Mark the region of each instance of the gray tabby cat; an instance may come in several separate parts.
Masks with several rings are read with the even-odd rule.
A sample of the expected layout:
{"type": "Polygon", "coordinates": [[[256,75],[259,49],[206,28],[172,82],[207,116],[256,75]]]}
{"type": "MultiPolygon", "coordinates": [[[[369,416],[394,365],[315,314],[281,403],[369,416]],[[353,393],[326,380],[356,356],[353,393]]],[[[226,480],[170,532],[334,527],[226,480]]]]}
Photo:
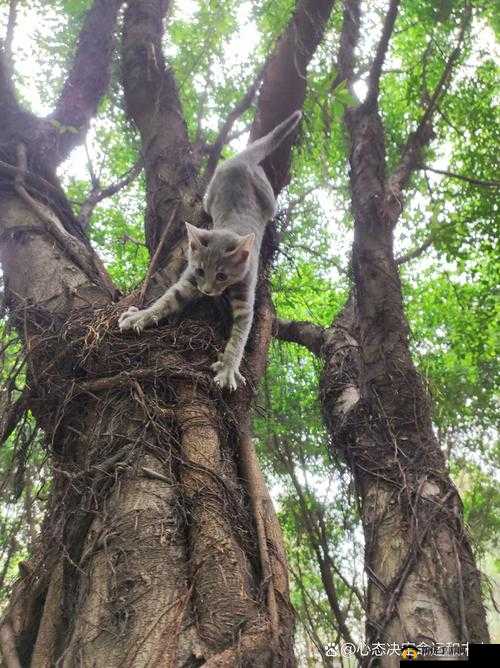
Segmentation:
{"type": "Polygon", "coordinates": [[[218,166],[208,187],[205,202],[205,209],[212,217],[214,226],[212,230],[203,230],[186,223],[189,242],[188,264],[178,281],[150,306],[142,311],[133,306],[119,316],[120,331],[132,329],[139,333],[146,327],[157,324],[160,319],[180,309],[187,303],[200,295],[217,296],[226,291],[232,307],[233,323],[231,334],[224,351],[211,367],[215,374],[215,383],[233,390],[246,382],[239,369],[253,319],[254,301],[261,244],[267,222],[273,218],[276,204],[273,190],[260,164],[264,158],[273,152],[298,124],[302,114],[296,111],[267,135],[248,146],[244,151],[218,166]]]}

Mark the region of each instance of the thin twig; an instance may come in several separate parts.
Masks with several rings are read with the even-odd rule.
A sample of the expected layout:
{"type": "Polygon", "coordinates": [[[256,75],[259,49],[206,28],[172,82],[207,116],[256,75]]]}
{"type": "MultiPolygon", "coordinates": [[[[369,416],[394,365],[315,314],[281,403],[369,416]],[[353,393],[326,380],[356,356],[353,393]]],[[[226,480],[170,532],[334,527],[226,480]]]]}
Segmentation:
{"type": "Polygon", "coordinates": [[[439,81],[430,99],[427,107],[415,134],[418,134],[420,128],[424,128],[432,116],[443,92],[449,81],[449,78],[460,54],[467,27],[469,26],[471,15],[471,10],[470,5],[466,4],[459,35],[457,40],[457,44],[451,53],[447,61],[439,81]]]}
{"type": "Polygon", "coordinates": [[[432,118],[440,99],[447,88],[454,67],[460,55],[467,28],[470,24],[471,12],[470,4],[466,4],[457,43],[448,58],[439,81],[430,97],[426,108],[415,131],[409,135],[399,163],[394,171],[387,180],[386,187],[386,203],[387,211],[390,211],[393,222],[397,221],[401,208],[401,194],[408,183],[411,175],[420,166],[422,153],[433,137],[432,118]]]}
{"type": "Polygon", "coordinates": [[[85,138],[84,145],[85,152],[87,161],[87,166],[91,180],[92,186],[93,186],[92,190],[100,190],[100,184],[94,169],[88,145],[87,138],[85,138]]]}
{"type": "Polygon", "coordinates": [[[421,256],[433,243],[435,239],[435,235],[431,233],[420,245],[395,259],[396,265],[401,265],[406,263],[421,256]]]}
{"type": "MultiPolygon", "coordinates": [[[[167,373],[173,374],[172,366],[167,355],[158,366],[152,367],[148,367],[127,371],[122,371],[116,375],[94,379],[77,383],[73,387],[74,395],[84,392],[92,393],[129,386],[134,380],[147,379],[158,377],[167,373]]],[[[167,412],[165,408],[162,415],[167,418],[167,412]]]]}
{"type": "Polygon", "coordinates": [[[231,111],[220,128],[216,140],[209,149],[209,157],[206,169],[205,180],[208,182],[213,174],[220,158],[221,153],[230,132],[234,124],[251,105],[256,95],[259,86],[264,76],[268,61],[267,59],[263,66],[259,69],[255,78],[241,99],[231,111]]]}
{"type": "Polygon", "coordinates": [[[114,183],[104,188],[102,188],[99,180],[93,171],[89,166],[93,187],[87,199],[82,204],[77,219],[83,229],[89,225],[90,218],[96,206],[103,200],[114,195],[134,181],[143,169],[143,161],[141,157],[127,172],[114,183]]]}
{"type": "Polygon", "coordinates": [[[495,188],[500,188],[500,181],[496,180],[487,180],[479,179],[465,175],[460,174],[446,170],[443,170],[424,165],[418,168],[419,169],[432,172],[438,174],[446,176],[452,178],[461,180],[480,187],[495,188]]]}
{"type": "Polygon", "coordinates": [[[164,475],[152,469],[145,467],[141,467],[142,472],[149,478],[159,480],[163,482],[170,483],[172,482],[164,475]]]}
{"type": "Polygon", "coordinates": [[[156,271],[159,260],[167,234],[178,211],[180,204],[179,202],[174,208],[168,221],[164,228],[160,239],[148,269],[139,297],[139,306],[143,306],[144,299],[150,283],[151,278],[155,271],[156,271]]]}

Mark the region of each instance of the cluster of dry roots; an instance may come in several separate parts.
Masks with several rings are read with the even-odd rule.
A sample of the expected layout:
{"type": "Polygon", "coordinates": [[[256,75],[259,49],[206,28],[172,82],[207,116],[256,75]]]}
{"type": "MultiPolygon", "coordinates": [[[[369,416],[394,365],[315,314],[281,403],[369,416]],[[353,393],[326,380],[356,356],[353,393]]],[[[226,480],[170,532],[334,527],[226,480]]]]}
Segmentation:
{"type": "MultiPolygon", "coordinates": [[[[113,574],[114,586],[108,598],[114,620],[122,628],[132,623],[134,604],[126,592],[139,587],[133,558],[118,568],[119,555],[141,553],[143,565],[154,574],[158,525],[172,544],[185,551],[188,569],[182,606],[187,628],[195,623],[199,642],[206,644],[205,658],[219,653],[239,636],[238,650],[260,655],[256,648],[267,637],[264,653],[269,652],[269,615],[277,623],[274,594],[269,596],[273,575],[267,544],[265,521],[254,522],[258,502],[251,493],[262,486],[253,462],[242,466],[238,400],[223,394],[213,382],[209,366],[224,343],[227,327],[223,316],[218,331],[201,320],[182,317],[141,334],[121,334],[117,326],[118,307],[111,305],[95,309],[82,309],[63,322],[42,313],[30,313],[28,374],[29,406],[44,431],[53,470],[53,490],[36,556],[24,564],[24,579],[20,585],[10,615],[16,638],[32,635],[25,647],[33,649],[33,630],[40,622],[40,605],[50,597],[52,574],[62,567],[60,626],[77,618],[78,606],[82,606],[82,575],[100,550],[109,554],[108,568],[113,574]],[[141,528],[116,506],[116,493],[137,478],[167,483],[172,493],[168,520],[153,513],[141,519],[141,528]],[[126,536],[115,528],[126,526],[126,536]]],[[[184,652],[189,644],[179,624],[176,652],[184,652]]],[[[75,626],[71,643],[80,642],[85,633],[75,626]]],[[[235,661],[233,648],[227,661],[235,661]]]]}

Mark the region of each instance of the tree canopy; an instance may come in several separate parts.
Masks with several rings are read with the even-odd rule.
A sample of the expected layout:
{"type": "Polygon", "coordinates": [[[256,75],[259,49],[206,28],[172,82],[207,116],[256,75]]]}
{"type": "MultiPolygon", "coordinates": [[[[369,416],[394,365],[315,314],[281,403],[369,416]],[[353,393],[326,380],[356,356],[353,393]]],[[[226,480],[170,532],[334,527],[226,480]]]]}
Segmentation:
{"type": "MultiPolygon", "coordinates": [[[[437,103],[429,145],[407,188],[395,239],[413,358],[433,399],[433,425],[440,438],[453,479],[461,493],[467,525],[483,572],[487,600],[500,566],[497,559],[499,515],[497,415],[498,265],[499,122],[498,113],[498,8],[489,0],[474,0],[464,29],[463,0],[409,0],[401,4],[381,75],[379,106],[385,129],[388,172],[395,169],[409,136],[416,130],[463,31],[463,42],[437,103]]],[[[363,540],[355,495],[345,463],[328,444],[319,401],[320,362],[302,347],[275,339],[252,419],[257,449],[284,531],[294,606],[298,614],[297,653],[304,661],[328,663],[324,646],[363,636],[364,608],[363,540]],[[325,589],[325,568],[333,581],[334,596],[325,589]]],[[[388,2],[362,3],[361,30],[355,74],[347,84],[338,57],[344,3],[335,2],[325,32],[308,68],[304,115],[299,140],[292,154],[291,180],[280,195],[276,227],[280,244],[271,269],[272,299],[279,319],[313,322],[326,328],[343,307],[352,283],[353,218],[349,182],[349,144],[343,119],[346,108],[367,95],[370,70],[388,2]]],[[[296,7],[295,0],[180,0],[172,5],[163,42],[164,55],[175,78],[190,141],[201,164],[210,160],[208,149],[219,143],[223,159],[234,154],[246,144],[255,113],[255,98],[266,61],[296,7]],[[234,122],[225,126],[234,111],[234,122]]],[[[111,83],[100,101],[84,146],[73,148],[58,171],[69,198],[115,284],[125,293],[141,285],[150,258],[143,224],[146,198],[139,130],[126,114],[118,50],[113,57],[111,83]]],[[[23,407],[26,369],[18,338],[4,317],[0,322],[3,385],[0,389],[0,477],[2,486],[0,556],[3,601],[36,537],[52,482],[38,425],[29,411],[19,423],[12,416],[23,407]]],[[[55,126],[61,136],[79,132],[53,112],[75,55],[75,46],[91,0],[0,1],[0,33],[12,63],[16,92],[23,105],[55,126]]],[[[500,632],[490,603],[492,637],[500,632]]]]}

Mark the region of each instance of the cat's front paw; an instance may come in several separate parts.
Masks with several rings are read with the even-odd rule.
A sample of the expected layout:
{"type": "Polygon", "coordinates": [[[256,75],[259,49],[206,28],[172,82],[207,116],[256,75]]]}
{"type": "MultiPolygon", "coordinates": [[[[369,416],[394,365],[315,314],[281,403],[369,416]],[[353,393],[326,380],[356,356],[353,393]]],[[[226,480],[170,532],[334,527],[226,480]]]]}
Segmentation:
{"type": "Polygon", "coordinates": [[[129,309],[120,315],[118,321],[118,325],[121,332],[132,329],[139,333],[139,334],[147,327],[152,324],[157,324],[158,320],[149,309],[141,310],[134,306],[130,306],[129,309]]]}
{"type": "Polygon", "coordinates": [[[220,360],[211,365],[212,370],[216,372],[214,380],[220,388],[227,388],[232,391],[235,391],[239,385],[244,385],[246,381],[239,371],[239,370],[226,364],[223,360],[220,360]]]}

